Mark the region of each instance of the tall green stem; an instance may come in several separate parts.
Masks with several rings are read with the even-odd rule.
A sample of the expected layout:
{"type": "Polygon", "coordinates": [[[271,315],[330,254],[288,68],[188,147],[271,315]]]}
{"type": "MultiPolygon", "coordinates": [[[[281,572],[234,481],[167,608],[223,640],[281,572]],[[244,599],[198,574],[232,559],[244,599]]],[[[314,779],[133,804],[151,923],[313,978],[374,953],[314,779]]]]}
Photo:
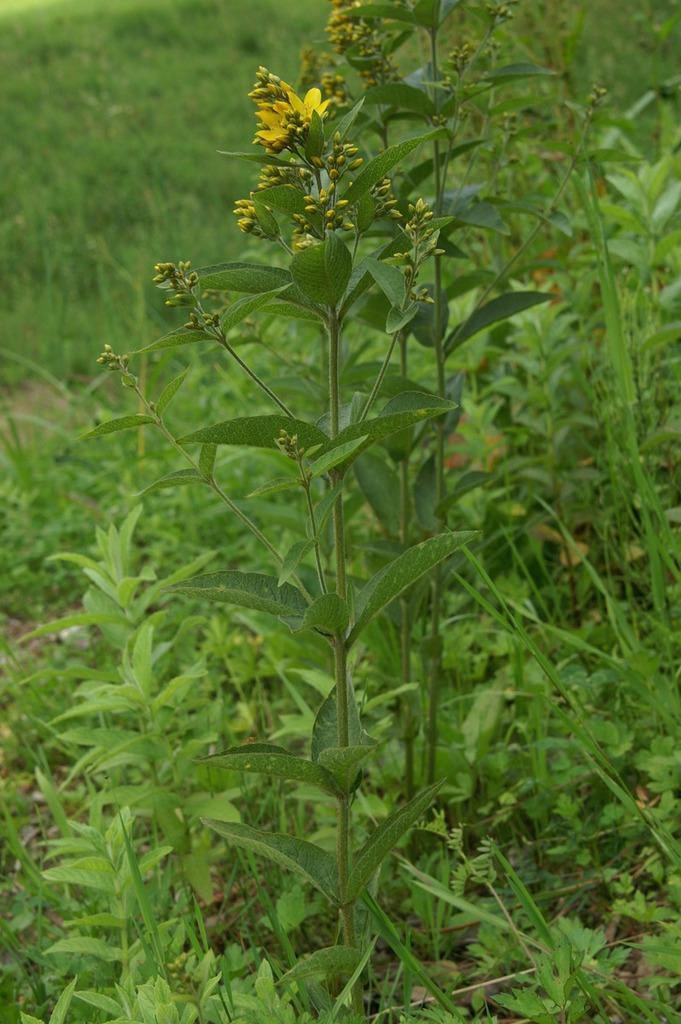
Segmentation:
{"type": "MultiPolygon", "coordinates": [[[[354,903],[348,903],[346,897],[350,868],[350,799],[348,793],[337,798],[337,847],[338,881],[344,942],[346,946],[354,948],[356,944],[354,917],[354,903]]],[[[349,700],[354,698],[348,682],[347,649],[345,637],[337,633],[333,642],[337,715],[338,748],[349,747],[349,719],[348,708],[349,700]]],[[[327,322],[329,347],[329,401],[331,428],[331,437],[335,438],[339,434],[340,412],[339,351],[340,345],[340,326],[335,308],[330,308],[327,322]]],[[[333,508],[336,580],[336,593],[344,600],[347,592],[345,532],[342,489],[333,508]]],[[[359,982],[353,987],[352,998],[353,1012],[361,1015],[363,1011],[362,989],[359,982]]],[[[332,480],[335,484],[343,478],[338,473],[332,472],[332,480]]]]}

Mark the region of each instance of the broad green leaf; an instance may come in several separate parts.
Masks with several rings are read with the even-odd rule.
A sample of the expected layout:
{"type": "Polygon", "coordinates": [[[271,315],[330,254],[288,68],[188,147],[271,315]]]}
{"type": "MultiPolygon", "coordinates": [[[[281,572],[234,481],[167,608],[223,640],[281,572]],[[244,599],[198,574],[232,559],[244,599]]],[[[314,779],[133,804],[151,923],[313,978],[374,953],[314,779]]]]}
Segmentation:
{"type": "Polygon", "coordinates": [[[82,440],[117,432],[138,427],[145,424],[154,422],[153,417],[147,415],[140,414],[136,415],[128,415],[110,420],[103,423],[86,433],[78,437],[77,440],[82,440]]]}
{"type": "Polygon", "coordinates": [[[548,77],[554,77],[557,72],[531,63],[519,62],[499,67],[485,73],[485,79],[497,84],[501,81],[541,76],[548,77]]]}
{"type": "Polygon", "coordinates": [[[280,617],[292,627],[299,626],[308,604],[295,586],[285,583],[280,586],[276,578],[265,574],[233,570],[211,573],[174,584],[169,590],[222,603],[227,603],[269,613],[280,617]]]}
{"type": "Polygon", "coordinates": [[[344,946],[334,946],[320,949],[303,957],[288,971],[279,980],[279,985],[317,976],[329,977],[338,976],[349,977],[355,971],[362,959],[362,953],[357,949],[344,946]]]}
{"type": "Polygon", "coordinates": [[[283,268],[238,262],[231,262],[203,268],[197,271],[201,288],[222,291],[234,291],[252,294],[269,292],[291,283],[290,273],[283,268]]]}
{"type": "MultiPolygon", "coordinates": [[[[325,699],[319,709],[315,718],[311,739],[311,758],[313,762],[318,763],[322,751],[332,748],[338,748],[338,713],[336,691],[335,686],[325,699]]],[[[361,725],[358,708],[351,681],[349,681],[348,691],[348,740],[350,746],[361,746],[368,738],[361,725]]]]}
{"type": "Polygon", "coordinates": [[[326,306],[335,306],[345,292],[352,273],[352,258],[348,249],[335,232],[330,232],[325,241],[298,252],[293,258],[290,269],[295,283],[307,297],[326,306]]]}
{"type": "Polygon", "coordinates": [[[404,276],[398,267],[380,261],[371,257],[365,257],[362,262],[373,278],[393,305],[399,308],[403,305],[405,297],[405,280],[404,276]]]}
{"type": "Polygon", "coordinates": [[[395,334],[409,325],[415,317],[419,309],[419,303],[413,302],[404,310],[393,306],[389,311],[386,319],[385,332],[390,335],[395,334]]]}
{"type": "Polygon", "coordinates": [[[273,238],[278,238],[280,235],[280,230],[278,222],[269,209],[264,203],[260,202],[255,193],[251,193],[251,200],[258,222],[265,233],[273,238]]]}
{"type": "Polygon", "coordinates": [[[246,825],[233,823],[225,823],[209,819],[202,819],[204,824],[237,846],[255,853],[298,873],[317,888],[333,905],[338,905],[339,901],[337,882],[337,862],[332,854],[309,842],[295,837],[277,833],[265,833],[246,825]]]}
{"type": "Polygon", "coordinates": [[[434,103],[427,93],[420,89],[402,82],[394,82],[383,85],[379,85],[367,90],[364,95],[365,102],[369,105],[376,104],[396,106],[403,110],[407,110],[421,114],[427,117],[432,117],[437,111],[434,103]]]}
{"type": "Polygon", "coordinates": [[[358,593],[355,601],[356,619],[348,638],[348,645],[352,645],[364,628],[373,617],[410,585],[465,544],[469,542],[477,536],[476,532],[467,531],[456,533],[445,533],[429,539],[407,550],[378,572],[358,593]]]}
{"type": "Polygon", "coordinates": [[[386,463],[384,459],[368,450],[354,463],[354,471],[361,490],[379,521],[392,536],[398,536],[400,529],[400,479],[394,468],[386,463]]]}
{"type": "Polygon", "coordinates": [[[230,305],[222,319],[221,324],[223,330],[226,334],[253,313],[259,310],[273,299],[287,284],[283,284],[266,292],[242,297],[230,305]]]}
{"type": "Polygon", "coordinates": [[[306,203],[303,193],[292,185],[278,185],[258,191],[256,195],[259,201],[274,209],[287,214],[296,214],[306,217],[306,203]]]}
{"type": "Polygon", "coordinates": [[[491,301],[474,312],[468,319],[457,326],[449,335],[445,341],[445,351],[447,355],[456,349],[461,344],[480,331],[488,327],[492,324],[509,318],[520,312],[539,304],[555,300],[556,296],[552,294],[522,291],[506,293],[491,301]]]}
{"type": "Polygon", "coordinates": [[[183,469],[169,474],[159,479],[142,490],[135,496],[142,496],[155,491],[163,489],[169,489],[174,487],[205,483],[205,479],[193,469],[183,469]]]}
{"type": "Polygon", "coordinates": [[[455,206],[452,212],[455,218],[465,224],[495,231],[506,236],[510,231],[504,222],[496,205],[483,201],[473,202],[464,201],[455,206]]]}
{"type": "Polygon", "coordinates": [[[299,445],[308,448],[329,442],[328,435],[312,424],[284,416],[275,414],[255,417],[239,417],[197,430],[180,438],[180,444],[197,442],[206,443],[268,448],[279,450],[277,440],[282,429],[291,435],[297,434],[299,445]]]}
{"type": "Polygon", "coordinates": [[[336,445],[313,462],[310,468],[311,472],[311,479],[317,478],[346,460],[367,440],[367,435],[361,435],[360,437],[352,439],[343,443],[336,445]]]}
{"type": "Polygon", "coordinates": [[[357,213],[355,219],[357,230],[361,233],[366,232],[372,225],[374,221],[375,208],[375,204],[370,194],[367,193],[361,198],[357,207],[357,213]]]}
{"type": "Polygon", "coordinates": [[[231,748],[218,754],[200,758],[197,763],[213,767],[268,775],[308,783],[333,796],[338,795],[339,789],[329,771],[308,760],[293,755],[283,748],[268,743],[253,743],[231,748]]]}
{"type": "Polygon", "coordinates": [[[375,829],[355,858],[346,891],[346,900],[351,903],[357,899],[385,858],[399,840],[420,817],[432,802],[444,780],[440,780],[418,794],[403,807],[394,812],[375,829]]]}
{"type": "Polygon", "coordinates": [[[169,405],[178,390],[184,381],[191,367],[187,367],[184,372],[166,385],[161,394],[156,405],[156,411],[160,417],[169,405]]]}
{"type": "Polygon", "coordinates": [[[365,195],[387,174],[389,170],[405,158],[414,150],[425,142],[435,137],[444,136],[442,129],[437,129],[417,137],[406,140],[396,145],[389,147],[372,160],[361,171],[342,198],[346,199],[351,206],[358,202],[365,195]]]}
{"type": "Polygon", "coordinates": [[[319,629],[334,634],[345,635],[348,629],[350,616],[348,607],[345,601],[335,593],[330,593],[319,596],[305,611],[301,629],[319,629]]]}
{"type": "Polygon", "coordinates": [[[112,1016],[119,1017],[121,1010],[120,1004],[110,997],[98,992],[94,990],[81,990],[74,994],[76,998],[107,1013],[110,1018],[112,1016]]]}
{"type": "Polygon", "coordinates": [[[263,313],[303,320],[317,324],[323,321],[323,316],[321,312],[306,306],[286,301],[281,301],[278,299],[274,302],[269,304],[262,309],[263,313]]]}
{"type": "Polygon", "coordinates": [[[89,955],[108,962],[120,961],[123,955],[120,947],[115,946],[104,940],[85,936],[78,936],[60,940],[44,950],[45,954],[70,954],[89,955]]]}
{"type": "Polygon", "coordinates": [[[217,446],[213,444],[203,444],[200,450],[198,463],[200,472],[205,480],[213,480],[214,467],[216,458],[217,446]]]}
{"type": "Polygon", "coordinates": [[[52,1013],[50,1017],[49,1024],[64,1024],[71,1002],[77,982],[77,978],[73,978],[72,980],[61,993],[52,1013]]]}
{"type": "Polygon", "coordinates": [[[358,771],[363,761],[377,749],[378,743],[374,742],[356,746],[340,747],[327,747],[320,752],[318,764],[327,769],[343,792],[349,792],[358,776],[358,771]]]}

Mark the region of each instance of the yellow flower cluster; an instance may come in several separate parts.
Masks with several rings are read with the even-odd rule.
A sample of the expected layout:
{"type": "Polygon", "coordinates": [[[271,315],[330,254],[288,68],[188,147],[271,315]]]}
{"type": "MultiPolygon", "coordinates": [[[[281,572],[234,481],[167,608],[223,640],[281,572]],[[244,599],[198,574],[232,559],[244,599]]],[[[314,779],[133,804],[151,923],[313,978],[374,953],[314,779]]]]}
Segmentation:
{"type": "Polygon", "coordinates": [[[255,135],[254,144],[263,145],[268,153],[276,154],[285,150],[296,152],[306,141],[314,111],[323,119],[330,101],[322,99],[320,88],[310,88],[303,99],[297,96],[291,86],[272,74],[265,67],[260,67],[253,91],[249,94],[258,108],[256,114],[259,120],[258,130],[255,135]]]}

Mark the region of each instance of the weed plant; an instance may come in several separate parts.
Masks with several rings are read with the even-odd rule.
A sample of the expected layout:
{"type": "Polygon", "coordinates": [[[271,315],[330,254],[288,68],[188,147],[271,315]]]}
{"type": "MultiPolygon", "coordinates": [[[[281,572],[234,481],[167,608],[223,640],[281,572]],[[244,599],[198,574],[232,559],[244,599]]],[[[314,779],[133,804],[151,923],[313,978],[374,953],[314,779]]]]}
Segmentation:
{"type": "MultiPolygon", "coordinates": [[[[114,503],[146,486],[142,505],[56,564],[78,566],[89,582],[82,609],[32,631],[26,642],[38,646],[59,631],[64,642],[26,671],[21,652],[6,644],[4,814],[3,1010],[9,1020],[332,1021],[670,1021],[679,1019],[678,664],[678,324],[679,158],[662,109],[655,155],[641,154],[627,122],[602,107],[602,90],[570,100],[573,126],[554,102],[555,79],[518,52],[511,6],[426,2],[361,7],[338,0],[329,23],[333,56],[307,52],[297,90],[261,67],[253,92],[264,153],[235,154],[262,177],[235,209],[247,240],[241,260],[194,271],[189,263],[158,263],[156,279],[188,321],[134,355],[106,346],[101,359],[134,395],[133,410],[104,411],[91,435],[106,469],[120,459],[117,432],[134,430],[114,503]]],[[[29,486],[16,428],[4,447],[21,488],[29,486]]]]}

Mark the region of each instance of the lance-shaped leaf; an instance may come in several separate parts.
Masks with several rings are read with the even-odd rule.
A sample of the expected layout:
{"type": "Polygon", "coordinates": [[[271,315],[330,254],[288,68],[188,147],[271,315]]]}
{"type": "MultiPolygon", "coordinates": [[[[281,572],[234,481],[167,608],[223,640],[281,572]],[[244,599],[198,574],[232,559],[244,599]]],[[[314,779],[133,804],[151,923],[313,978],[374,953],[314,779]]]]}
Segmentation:
{"type": "Polygon", "coordinates": [[[350,792],[355,781],[359,776],[359,769],[363,761],[377,749],[378,741],[370,741],[359,746],[337,747],[327,747],[319,753],[318,764],[327,769],[344,793],[350,792]]]}
{"type": "Polygon", "coordinates": [[[395,469],[373,452],[367,452],[355,463],[354,471],[361,490],[378,519],[390,534],[398,537],[400,528],[400,479],[395,469]]]}
{"type": "Polygon", "coordinates": [[[313,545],[311,540],[303,541],[302,540],[293,543],[284,556],[281,566],[277,585],[282,586],[294,574],[300,562],[307,554],[311,550],[313,545]]]}
{"type": "Polygon", "coordinates": [[[309,298],[326,306],[334,306],[344,294],[352,273],[352,258],[348,249],[335,232],[330,232],[325,241],[298,252],[293,258],[290,269],[294,280],[299,289],[309,298]]]}
{"type": "Polygon", "coordinates": [[[337,796],[340,790],[330,772],[324,768],[310,761],[291,754],[285,749],[275,745],[266,743],[253,743],[234,747],[220,753],[200,758],[197,762],[212,767],[269,775],[310,784],[333,796],[337,796]]]}
{"type": "Polygon", "coordinates": [[[437,136],[441,136],[445,134],[442,129],[437,129],[417,137],[406,140],[396,145],[389,147],[372,160],[367,165],[354,180],[343,197],[353,206],[365,195],[371,191],[372,187],[386,175],[388,171],[424,142],[437,136]]]}
{"type": "Polygon", "coordinates": [[[223,822],[208,818],[202,819],[203,823],[240,848],[253,852],[298,873],[317,888],[333,905],[338,905],[339,901],[337,882],[337,862],[332,854],[305,840],[279,833],[266,833],[246,825],[228,822],[223,822]]]}
{"type": "Polygon", "coordinates": [[[367,439],[367,435],[364,434],[359,437],[334,446],[333,448],[322,455],[313,462],[310,468],[311,474],[311,479],[318,477],[345,461],[361,447],[367,439]]]}
{"type": "Polygon", "coordinates": [[[350,977],[358,967],[362,959],[362,953],[359,949],[343,946],[333,946],[317,950],[299,960],[294,967],[285,973],[279,980],[278,984],[284,984],[316,976],[331,977],[335,976],[350,977]]]}
{"type": "Polygon", "coordinates": [[[366,91],[364,98],[367,105],[376,104],[395,106],[405,110],[421,114],[427,117],[432,117],[436,112],[435,102],[423,90],[402,82],[394,82],[376,86],[366,91]]]}
{"type": "Polygon", "coordinates": [[[257,199],[273,209],[289,214],[297,214],[301,216],[306,216],[306,203],[302,192],[291,185],[278,185],[257,192],[257,199]]]}
{"type": "MultiPolygon", "coordinates": [[[[224,155],[244,161],[254,163],[262,166],[263,162],[263,157],[260,153],[236,151],[217,151],[219,155],[224,155]]],[[[289,160],[279,158],[271,154],[267,154],[267,161],[268,164],[286,167],[298,167],[302,165],[293,163],[289,160]]]]}
{"type": "Polygon", "coordinates": [[[160,417],[166,409],[181,386],[189,372],[190,367],[187,367],[181,374],[167,384],[164,388],[160,396],[156,405],[156,411],[160,417]]]}
{"type": "Polygon", "coordinates": [[[447,533],[436,536],[410,548],[387,565],[368,581],[355,598],[356,619],[348,638],[348,645],[352,644],[375,615],[414,582],[438,564],[477,536],[473,530],[455,533],[447,533]]]}
{"type": "Polygon", "coordinates": [[[516,314],[541,303],[555,301],[556,296],[552,294],[522,291],[506,293],[486,304],[477,310],[465,321],[460,324],[450,333],[445,342],[445,354],[449,354],[465,341],[474,335],[492,324],[511,317],[516,314]]]}
{"type": "Polygon", "coordinates": [[[205,479],[193,469],[184,469],[166,475],[148,486],[138,493],[139,496],[147,494],[157,490],[173,488],[174,487],[205,483],[205,479]]]}
{"type": "Polygon", "coordinates": [[[196,271],[202,289],[233,291],[251,294],[269,292],[291,283],[291,274],[283,268],[238,262],[232,262],[205,267],[196,271]]]}
{"type": "MultiPolygon", "coordinates": [[[[311,740],[311,757],[313,762],[317,763],[320,758],[322,751],[332,748],[338,748],[338,712],[336,692],[335,687],[324,700],[318,711],[314,722],[311,740]]],[[[349,680],[348,693],[348,737],[350,746],[362,746],[365,739],[370,743],[372,742],[364,732],[361,726],[357,704],[352,685],[349,680]]]]}
{"type": "Polygon", "coordinates": [[[127,415],[119,418],[113,419],[99,425],[88,432],[78,437],[78,441],[134,428],[149,423],[155,422],[152,416],[138,414],[140,415],[127,415]]]}
{"type": "Polygon", "coordinates": [[[198,461],[199,465],[199,469],[203,477],[207,480],[212,480],[213,476],[217,450],[217,447],[213,444],[205,444],[201,447],[198,461]]]}
{"type": "Polygon", "coordinates": [[[385,858],[399,840],[422,815],[431,803],[444,780],[440,780],[412,798],[405,806],[394,812],[376,828],[357,855],[348,883],[345,896],[347,903],[352,903],[357,899],[385,858]]]}
{"type": "Polygon", "coordinates": [[[306,609],[302,623],[301,629],[317,629],[334,634],[344,636],[348,629],[350,616],[347,604],[340,596],[334,593],[328,593],[320,596],[306,609]]]}
{"type": "Polygon", "coordinates": [[[307,422],[276,414],[256,417],[240,417],[197,430],[179,439],[182,444],[196,442],[223,445],[231,445],[278,449],[277,439],[282,429],[290,435],[297,435],[299,445],[306,448],[330,442],[328,436],[316,426],[307,422]]]}
{"type": "Polygon", "coordinates": [[[361,261],[373,278],[390,301],[393,306],[401,307],[405,297],[405,278],[397,266],[385,263],[368,256],[361,261]]]}
{"type": "Polygon", "coordinates": [[[485,73],[485,79],[497,84],[501,81],[508,80],[517,80],[530,77],[545,76],[550,77],[555,76],[556,72],[552,70],[531,63],[521,62],[507,65],[491,70],[485,73]]]}
{"type": "Polygon", "coordinates": [[[175,584],[168,589],[174,592],[179,592],[221,603],[226,603],[272,614],[279,617],[293,629],[300,628],[303,616],[308,606],[303,596],[297,588],[287,583],[279,586],[277,578],[264,574],[234,570],[211,573],[189,579],[175,584]]]}

